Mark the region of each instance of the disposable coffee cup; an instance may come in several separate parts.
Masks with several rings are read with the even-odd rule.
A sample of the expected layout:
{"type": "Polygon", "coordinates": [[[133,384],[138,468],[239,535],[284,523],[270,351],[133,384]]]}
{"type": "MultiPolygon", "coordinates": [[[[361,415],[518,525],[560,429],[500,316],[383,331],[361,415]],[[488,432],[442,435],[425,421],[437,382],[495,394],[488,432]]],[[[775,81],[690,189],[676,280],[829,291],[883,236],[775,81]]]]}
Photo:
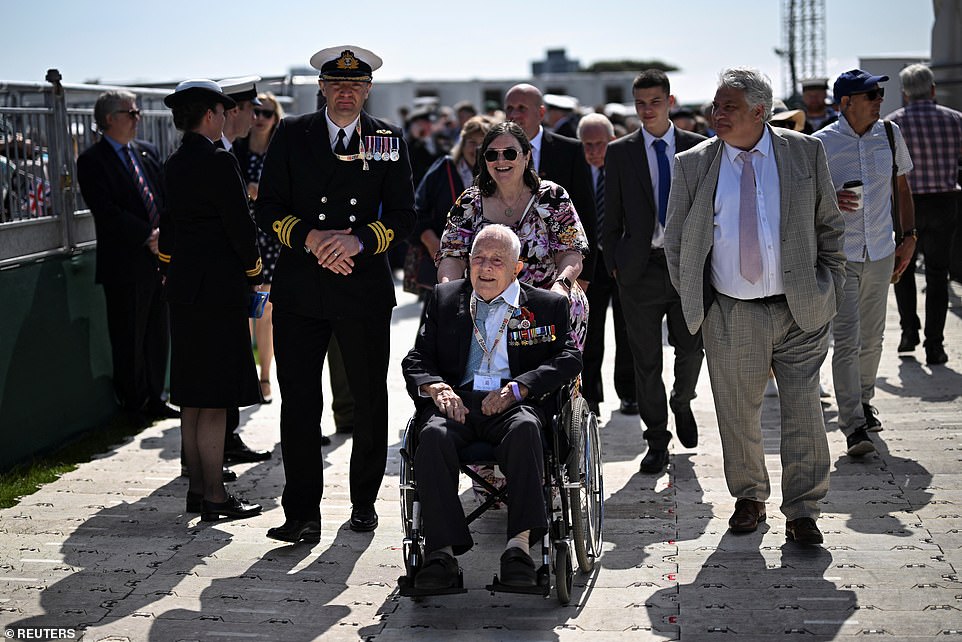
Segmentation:
{"type": "Polygon", "coordinates": [[[845,190],[851,191],[857,195],[857,202],[856,209],[861,209],[863,206],[863,184],[861,180],[847,181],[842,187],[845,190]]]}

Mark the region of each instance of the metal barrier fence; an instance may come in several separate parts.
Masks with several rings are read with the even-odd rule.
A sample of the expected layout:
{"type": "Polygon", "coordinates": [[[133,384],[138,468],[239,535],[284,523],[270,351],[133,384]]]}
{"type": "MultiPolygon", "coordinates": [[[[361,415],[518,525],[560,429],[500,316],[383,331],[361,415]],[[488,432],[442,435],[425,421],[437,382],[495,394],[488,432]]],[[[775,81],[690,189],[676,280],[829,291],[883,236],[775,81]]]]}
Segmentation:
{"type": "Polygon", "coordinates": [[[92,218],[82,199],[76,180],[76,158],[84,149],[98,141],[93,118],[93,106],[100,93],[109,90],[124,90],[136,93],[142,113],[137,136],[157,145],[163,158],[174,150],[179,139],[169,111],[163,107],[162,99],[170,90],[129,87],[61,83],[60,73],[53,69],[48,71],[45,83],[17,83],[0,81],[0,224],[0,268],[53,255],[73,253],[94,247],[96,242],[92,218]]]}

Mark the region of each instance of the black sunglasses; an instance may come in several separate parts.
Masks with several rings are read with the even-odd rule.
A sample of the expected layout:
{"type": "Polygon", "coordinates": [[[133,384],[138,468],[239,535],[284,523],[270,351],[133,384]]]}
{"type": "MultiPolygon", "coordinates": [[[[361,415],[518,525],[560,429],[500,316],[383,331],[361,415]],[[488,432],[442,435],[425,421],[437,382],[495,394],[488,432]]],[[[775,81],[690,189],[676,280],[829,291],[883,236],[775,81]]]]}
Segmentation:
{"type": "Polygon", "coordinates": [[[852,95],[862,95],[866,96],[869,101],[873,101],[880,97],[884,98],[885,93],[885,89],[882,87],[877,87],[877,88],[870,90],[866,92],[861,92],[852,95]]]}
{"type": "Polygon", "coordinates": [[[518,149],[514,148],[506,148],[504,149],[489,149],[484,152],[483,156],[486,162],[494,162],[498,160],[500,154],[506,161],[513,161],[517,159],[520,153],[518,149]]]}
{"type": "Polygon", "coordinates": [[[123,113],[128,114],[132,118],[139,118],[142,114],[141,110],[137,109],[132,109],[128,110],[117,110],[112,113],[123,113]]]}
{"type": "Polygon", "coordinates": [[[255,108],[253,111],[256,116],[260,118],[272,118],[275,114],[275,110],[257,109],[255,108]]]}

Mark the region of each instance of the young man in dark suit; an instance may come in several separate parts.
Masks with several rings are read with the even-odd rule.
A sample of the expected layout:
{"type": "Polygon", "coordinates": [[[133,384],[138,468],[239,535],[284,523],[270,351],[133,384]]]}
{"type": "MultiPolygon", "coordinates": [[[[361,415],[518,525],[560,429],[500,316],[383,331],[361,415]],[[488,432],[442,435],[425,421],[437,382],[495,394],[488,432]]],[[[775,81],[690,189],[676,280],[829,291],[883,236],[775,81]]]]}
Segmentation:
{"type": "Polygon", "coordinates": [[[668,405],[674,413],[676,434],[683,446],[690,448],[697,446],[697,424],[690,408],[703,358],[701,335],[688,333],[678,294],[670,282],[664,251],[664,233],[673,154],[692,148],[705,137],[678,129],[670,122],[669,113],[675,102],[667,76],[660,70],[650,69],[640,73],[633,83],[633,94],[637,113],[642,122],[642,129],[609,145],[606,156],[606,214],[603,234],[604,258],[608,271],[617,281],[635,366],[636,394],[648,449],[639,469],[646,474],[660,473],[668,465],[668,405]],[[675,348],[674,383],[669,402],[663,381],[662,321],[667,318],[669,344],[675,348]]]}
{"type": "Polygon", "coordinates": [[[370,91],[373,71],[380,67],[382,59],[366,49],[348,45],[323,50],[313,56],[310,63],[320,71],[320,89],[327,102],[324,110],[280,121],[265,159],[255,214],[263,231],[276,235],[282,247],[273,277],[272,290],[275,358],[282,398],[281,441],[286,480],[282,501],[286,523],[267,532],[269,537],[283,541],[318,540],[320,532],[320,504],[323,488],[323,458],[321,450],[321,374],[330,337],[337,337],[351,391],[356,401],[350,470],[351,530],[372,531],[379,523],[374,505],[386,466],[388,426],[387,389],[391,313],[396,303],[393,278],[385,252],[410,234],[415,221],[413,188],[406,146],[400,129],[361,111],[370,91]]]}
{"type": "Polygon", "coordinates": [[[113,360],[113,382],[119,404],[133,419],[178,417],[179,413],[166,404],[164,392],[169,340],[167,307],[161,296],[161,280],[157,260],[160,216],[164,206],[162,164],[157,148],[148,142],[135,139],[140,115],[134,94],[124,91],[108,91],[95,102],[94,117],[102,138],[79,156],[77,163],[81,193],[94,218],[97,238],[96,282],[103,285],[113,360]]]}
{"type": "Polygon", "coordinates": [[[528,546],[542,537],[548,525],[542,489],[544,476],[541,434],[546,420],[541,410],[531,403],[577,376],[581,368],[581,357],[570,335],[568,302],[562,295],[520,284],[516,278],[524,263],[519,260],[520,242],[514,232],[504,225],[489,225],[478,233],[470,252],[470,278],[438,284],[430,301],[415,344],[402,364],[409,393],[417,405],[421,429],[413,463],[419,486],[427,554],[414,583],[418,589],[442,589],[457,585],[458,565],[454,557],[472,548],[473,542],[458,494],[458,450],[479,439],[492,443],[511,490],[507,521],[508,541],[500,561],[500,582],[517,586],[535,586],[537,577],[528,546]]]}

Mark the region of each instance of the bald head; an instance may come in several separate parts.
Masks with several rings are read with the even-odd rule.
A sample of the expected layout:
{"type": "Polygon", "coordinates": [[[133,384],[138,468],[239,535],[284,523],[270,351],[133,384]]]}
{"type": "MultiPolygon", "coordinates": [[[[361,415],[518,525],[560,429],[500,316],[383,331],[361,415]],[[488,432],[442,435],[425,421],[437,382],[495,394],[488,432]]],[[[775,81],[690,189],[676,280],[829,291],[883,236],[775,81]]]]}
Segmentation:
{"type": "Polygon", "coordinates": [[[538,88],[529,84],[523,83],[514,86],[508,90],[505,96],[505,110],[507,120],[517,123],[524,131],[529,141],[536,136],[543,120],[546,108],[543,102],[543,94],[538,88]]]}

